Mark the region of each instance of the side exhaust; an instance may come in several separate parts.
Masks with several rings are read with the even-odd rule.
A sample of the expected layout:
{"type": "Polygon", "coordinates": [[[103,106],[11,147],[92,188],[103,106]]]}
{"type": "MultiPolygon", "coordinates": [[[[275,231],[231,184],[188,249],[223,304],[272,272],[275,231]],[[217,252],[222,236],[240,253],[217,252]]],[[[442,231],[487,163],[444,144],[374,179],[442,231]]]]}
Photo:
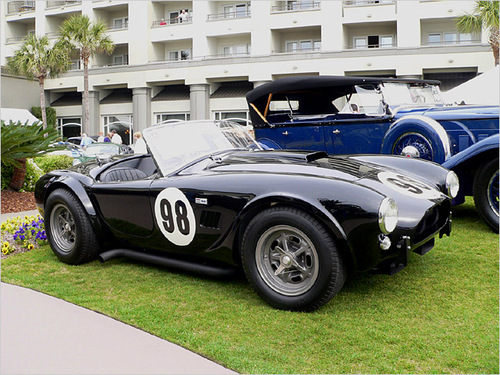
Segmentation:
{"type": "Polygon", "coordinates": [[[232,277],[236,275],[238,271],[236,267],[230,265],[214,264],[207,264],[191,262],[186,260],[176,259],[163,256],[135,251],[127,249],[114,249],[101,253],[98,257],[99,261],[103,263],[109,260],[119,257],[124,257],[131,260],[163,266],[179,270],[197,273],[212,277],[232,277]]]}

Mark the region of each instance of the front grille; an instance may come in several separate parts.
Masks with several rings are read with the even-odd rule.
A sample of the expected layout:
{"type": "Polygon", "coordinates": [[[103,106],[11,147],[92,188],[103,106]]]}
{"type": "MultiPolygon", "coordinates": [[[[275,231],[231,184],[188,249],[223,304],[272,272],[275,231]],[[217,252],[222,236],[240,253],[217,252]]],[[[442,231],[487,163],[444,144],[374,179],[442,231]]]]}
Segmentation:
{"type": "Polygon", "coordinates": [[[417,244],[429,237],[437,233],[446,223],[449,217],[451,208],[451,203],[448,199],[440,204],[435,206],[428,211],[426,213],[422,219],[417,226],[414,236],[414,243],[417,244]]]}

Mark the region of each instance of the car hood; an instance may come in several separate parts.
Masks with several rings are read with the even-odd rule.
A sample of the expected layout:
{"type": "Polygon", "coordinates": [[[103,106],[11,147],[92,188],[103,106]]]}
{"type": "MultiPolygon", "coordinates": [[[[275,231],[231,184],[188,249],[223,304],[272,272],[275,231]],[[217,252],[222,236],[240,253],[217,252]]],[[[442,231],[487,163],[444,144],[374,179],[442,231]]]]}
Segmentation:
{"type": "Polygon", "coordinates": [[[413,106],[409,107],[400,107],[392,109],[395,118],[397,119],[409,115],[424,115],[432,118],[436,120],[455,120],[474,119],[497,118],[499,117],[499,106],[488,106],[466,105],[461,106],[423,106],[417,107],[413,106]]]}
{"type": "Polygon", "coordinates": [[[339,180],[357,184],[391,197],[399,195],[409,197],[403,189],[395,189],[386,179],[392,180],[397,176],[403,176],[399,179],[406,179],[410,185],[420,185],[432,190],[431,199],[442,198],[441,187],[434,170],[439,168],[439,173],[442,180],[448,171],[434,164],[418,161],[433,171],[433,177],[428,179],[408,171],[412,170],[413,161],[395,156],[372,156],[368,155],[360,157],[360,155],[346,156],[328,156],[325,152],[289,151],[259,151],[257,152],[237,152],[224,157],[208,166],[207,171],[219,173],[264,173],[272,175],[298,175],[339,180]],[[392,168],[387,165],[387,158],[399,158],[399,163],[403,164],[408,160],[408,167],[403,170],[398,168],[392,168]]]}

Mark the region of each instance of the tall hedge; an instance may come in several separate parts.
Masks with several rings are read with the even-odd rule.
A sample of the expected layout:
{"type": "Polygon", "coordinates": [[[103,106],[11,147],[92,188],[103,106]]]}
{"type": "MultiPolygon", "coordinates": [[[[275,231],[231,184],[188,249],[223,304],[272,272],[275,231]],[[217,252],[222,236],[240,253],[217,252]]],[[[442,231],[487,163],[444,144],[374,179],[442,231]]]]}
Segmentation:
{"type": "MultiPolygon", "coordinates": [[[[47,122],[47,126],[54,127],[55,129],[57,120],[56,110],[52,107],[46,107],[47,122]]],[[[41,107],[37,107],[33,106],[31,109],[31,113],[41,121],[42,121],[42,116],[41,107]]]]}

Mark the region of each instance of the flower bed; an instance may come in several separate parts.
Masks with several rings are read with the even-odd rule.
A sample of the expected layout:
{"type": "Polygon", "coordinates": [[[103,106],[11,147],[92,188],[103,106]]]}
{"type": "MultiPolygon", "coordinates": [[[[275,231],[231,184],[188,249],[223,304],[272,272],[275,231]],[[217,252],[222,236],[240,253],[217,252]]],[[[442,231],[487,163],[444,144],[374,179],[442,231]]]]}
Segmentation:
{"type": "Polygon", "coordinates": [[[16,253],[20,253],[38,248],[39,246],[47,244],[47,239],[44,226],[43,218],[39,215],[31,215],[33,216],[17,217],[2,222],[0,226],[2,247],[1,256],[2,259],[8,256],[16,253]]]}

